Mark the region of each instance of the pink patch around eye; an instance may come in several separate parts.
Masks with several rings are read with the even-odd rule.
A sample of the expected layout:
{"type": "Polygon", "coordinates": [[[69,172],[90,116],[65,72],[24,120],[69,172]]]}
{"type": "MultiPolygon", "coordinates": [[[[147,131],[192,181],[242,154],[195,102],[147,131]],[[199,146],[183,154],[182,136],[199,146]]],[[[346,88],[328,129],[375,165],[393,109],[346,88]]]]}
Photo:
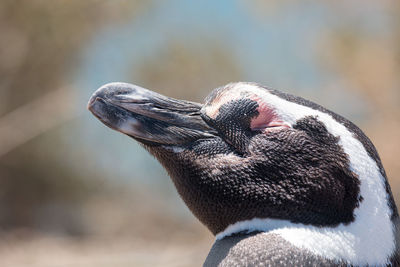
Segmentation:
{"type": "Polygon", "coordinates": [[[268,132],[272,130],[275,130],[283,128],[289,128],[290,126],[279,118],[277,114],[275,114],[274,110],[270,107],[258,97],[252,98],[252,99],[258,102],[259,106],[257,110],[259,113],[259,115],[251,120],[251,122],[250,126],[252,130],[260,130],[264,132],[268,132]]]}

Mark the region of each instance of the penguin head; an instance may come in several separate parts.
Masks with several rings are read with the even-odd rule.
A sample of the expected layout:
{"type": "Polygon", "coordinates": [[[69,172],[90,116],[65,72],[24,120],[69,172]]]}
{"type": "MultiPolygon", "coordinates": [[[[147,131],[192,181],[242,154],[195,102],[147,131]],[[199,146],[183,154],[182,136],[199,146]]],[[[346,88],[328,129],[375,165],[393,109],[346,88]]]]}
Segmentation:
{"type": "MultiPolygon", "coordinates": [[[[88,109],[106,125],[135,139],[160,161],[170,175],[180,195],[195,216],[215,234],[222,232],[230,225],[246,220],[271,218],[309,225],[334,227],[340,224],[350,224],[356,219],[355,210],[365,201],[361,192],[360,173],[355,170],[353,152],[357,162],[360,145],[374,161],[384,176],[384,172],[374,147],[361,131],[349,121],[312,102],[253,83],[233,83],[214,90],[206,99],[204,105],[192,102],[173,99],[128,83],[110,83],[98,89],[89,101],[88,109]]],[[[385,184],[389,195],[386,199],[393,201],[385,179],[377,182],[385,184]]],[[[396,213],[394,205],[392,215],[396,213]]]]}

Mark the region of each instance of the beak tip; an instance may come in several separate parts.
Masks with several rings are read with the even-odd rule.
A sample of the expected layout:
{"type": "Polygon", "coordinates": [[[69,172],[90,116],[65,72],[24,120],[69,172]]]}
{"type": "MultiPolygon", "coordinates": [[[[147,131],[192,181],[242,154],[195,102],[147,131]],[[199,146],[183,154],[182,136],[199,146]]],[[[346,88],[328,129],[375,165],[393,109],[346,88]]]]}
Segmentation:
{"type": "Polygon", "coordinates": [[[95,96],[94,96],[90,97],[90,98],[87,104],[87,108],[89,111],[93,112],[93,108],[97,99],[99,99],[95,96]]]}
{"type": "Polygon", "coordinates": [[[122,87],[126,87],[127,85],[128,84],[117,82],[113,82],[102,85],[101,87],[100,87],[93,93],[88,102],[87,107],[88,110],[92,111],[93,107],[95,103],[98,99],[102,99],[104,100],[113,95],[114,95],[117,90],[122,87]]]}

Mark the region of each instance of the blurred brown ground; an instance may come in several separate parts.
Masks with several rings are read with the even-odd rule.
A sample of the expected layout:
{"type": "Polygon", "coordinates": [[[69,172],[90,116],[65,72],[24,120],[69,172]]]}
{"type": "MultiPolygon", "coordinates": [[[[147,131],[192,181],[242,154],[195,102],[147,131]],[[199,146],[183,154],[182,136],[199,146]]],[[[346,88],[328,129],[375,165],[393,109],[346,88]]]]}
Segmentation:
{"type": "MultiPolygon", "coordinates": [[[[81,48],[98,32],[108,26],[122,24],[142,13],[151,12],[157,1],[143,1],[59,0],[55,1],[33,0],[2,0],[0,4],[0,233],[0,266],[191,266],[204,260],[214,238],[195,218],[188,216],[177,216],[170,204],[162,198],[152,198],[157,193],[149,186],[136,186],[128,189],[124,184],[113,184],[97,169],[83,171],[77,166],[70,166],[62,160],[63,148],[71,146],[83,165],[91,154],[65,143],[60,134],[65,128],[73,126],[82,111],[75,101],[76,88],[70,88],[67,76],[76,66],[81,48]]],[[[326,28],[315,51],[320,67],[341,77],[325,87],[334,92],[344,84],[363,97],[369,105],[369,117],[359,124],[376,146],[384,164],[396,201],[400,204],[400,166],[398,158],[400,147],[400,7],[399,1],[382,1],[378,3],[392,23],[389,34],[372,35],[353,25],[344,24],[334,28],[326,28]]],[[[210,37],[201,40],[204,52],[183,45],[177,40],[168,44],[151,59],[141,63],[140,72],[131,75],[150,88],[156,88],[162,93],[199,102],[210,89],[230,81],[242,80],[241,65],[222,44],[210,37]]],[[[255,1],[243,1],[253,15],[261,20],[280,8],[291,6],[296,1],[255,1]]],[[[333,15],[352,12],[347,1],[327,1],[333,15]]],[[[352,1],[352,8],[358,5],[352,1]]]]}

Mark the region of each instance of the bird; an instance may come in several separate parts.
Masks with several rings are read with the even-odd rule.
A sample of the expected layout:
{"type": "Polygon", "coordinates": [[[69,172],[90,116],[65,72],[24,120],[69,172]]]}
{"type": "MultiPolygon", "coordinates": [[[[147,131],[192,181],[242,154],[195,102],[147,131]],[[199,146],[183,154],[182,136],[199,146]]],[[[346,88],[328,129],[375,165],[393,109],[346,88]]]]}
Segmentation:
{"type": "Polygon", "coordinates": [[[105,125],[133,138],[145,147],[166,169],[180,196],[195,217],[215,235],[215,240],[203,266],[400,266],[400,221],[398,212],[385,171],[376,149],[368,137],[353,123],[341,116],[311,101],[255,83],[247,82],[230,83],[215,89],[206,97],[204,104],[171,98],[130,83],[115,82],[104,85],[94,92],[88,103],[88,109],[105,125]]]}

